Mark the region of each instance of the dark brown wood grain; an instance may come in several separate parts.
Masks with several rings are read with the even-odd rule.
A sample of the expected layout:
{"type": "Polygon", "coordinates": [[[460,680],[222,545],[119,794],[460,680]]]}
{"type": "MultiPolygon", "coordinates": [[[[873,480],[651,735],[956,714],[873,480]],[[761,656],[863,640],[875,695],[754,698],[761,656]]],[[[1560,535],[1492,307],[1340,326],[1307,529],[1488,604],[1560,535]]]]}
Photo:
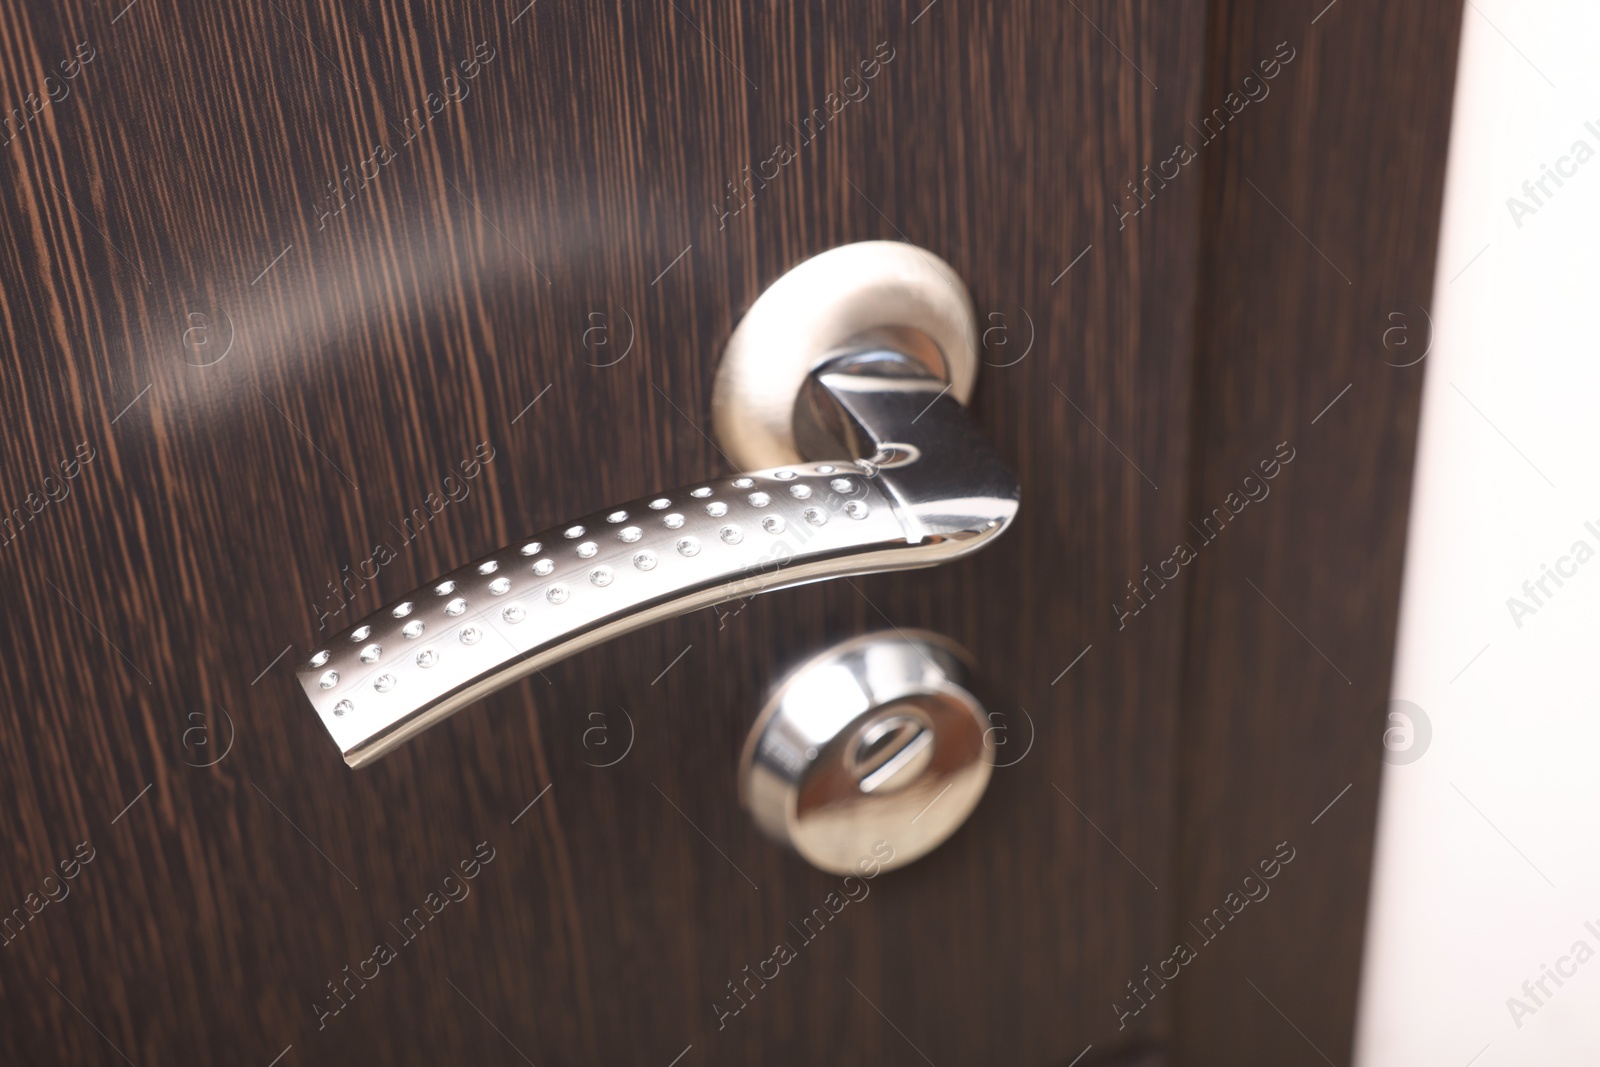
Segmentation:
{"type": "Polygon", "coordinates": [[[1072,7],[607,5],[337,5],[288,0],[231,9],[141,1],[130,8],[9,9],[0,19],[4,100],[19,99],[81,40],[96,56],[7,150],[3,295],[6,502],[18,500],[80,440],[97,455],[5,551],[11,646],[5,665],[6,898],[19,900],[77,841],[93,841],[98,857],[4,952],[2,1058],[21,1061],[246,1062],[413,1062],[671,1062],[816,1062],[1058,1063],[1158,1035],[1158,1015],[1120,1034],[1106,1003],[1126,972],[1158,949],[1174,823],[1171,766],[1179,679],[1143,665],[1178,660],[1183,614],[1176,609],[1060,674],[1106,627],[1106,606],[1152,530],[1177,523],[1182,499],[1198,181],[1138,233],[1119,233],[1103,188],[1139,166],[1200,87],[1202,14],[1109,7],[1095,18],[1129,60],[1072,7]],[[915,240],[949,259],[974,288],[993,347],[975,411],[1028,486],[1023,519],[1002,550],[940,573],[835,583],[682,619],[551,669],[420,739],[366,774],[346,770],[292,682],[289,660],[330,629],[445,568],[570,515],[722,468],[706,430],[714,360],[744,306],[799,259],[850,240],[915,240]],[[722,1029],[713,1003],[834,885],[762,839],[735,800],[735,758],[767,683],[827,641],[888,624],[936,628],[969,646],[987,670],[984,694],[1027,758],[1000,773],[970,826],[932,858],[883,881],[722,1029]],[[482,841],[495,851],[463,902],[452,905],[321,1028],[316,1007],[482,841]],[[413,540],[396,529],[483,441],[496,456],[413,540]],[[782,141],[797,155],[744,206],[725,194],[782,141]],[[865,84],[805,145],[791,124],[865,84]],[[395,561],[332,595],[383,544],[395,561]],[[1158,493],[1116,451],[1120,446],[1164,486],[1158,493]]]}
{"type": "Polygon", "coordinates": [[[1394,6],[1230,2],[1212,6],[1205,107],[1220,101],[1283,42],[1297,53],[1264,100],[1249,105],[1208,151],[1198,327],[1191,514],[1198,522],[1284,441],[1295,453],[1259,503],[1251,503],[1203,551],[1184,581],[1188,624],[1184,663],[1177,936],[1204,948],[1173,991],[1178,1004],[1171,1058],[1175,1065],[1349,1062],[1417,424],[1425,352],[1461,6],[1450,0],[1394,6]],[[1248,904],[1209,945],[1193,929],[1282,841],[1295,852],[1263,901],[1248,904]]]}
{"type": "Polygon", "coordinates": [[[1152,1056],[1176,1041],[1177,1062],[1280,1063],[1303,1055],[1232,975],[1245,972],[1331,1054],[1346,1048],[1419,373],[1383,367],[1377,341],[1389,302],[1427,299],[1454,36],[1442,4],[1384,13],[1346,1],[1322,18],[1247,4],[767,5],[267,1],[245,4],[0,6],[0,108],[24,107],[0,146],[1,509],[23,511],[0,536],[7,642],[0,668],[0,914],[25,902],[83,841],[95,856],[0,948],[0,1062],[674,1063],[1070,1064],[1152,1056]],[[569,516],[726,468],[708,433],[710,387],[721,345],[761,289],[807,255],[873,237],[910,240],[950,260],[972,289],[986,334],[974,414],[1021,476],[1024,509],[1002,545],[952,568],[804,587],[633,633],[506,689],[363,772],[347,770],[293,681],[292,661],[330,631],[446,569],[569,516]],[[736,757],[769,683],[832,640],[891,626],[933,628],[969,647],[1005,745],[988,797],[947,846],[879,881],[735,1015],[715,1006],[837,883],[768,843],[736,804],[736,757]],[[1233,875],[1285,837],[1306,845],[1239,939],[1147,1009],[1118,1019],[1128,987],[1233,875]],[[1128,621],[1114,606],[1240,473],[1287,438],[1298,457],[1181,582],[1128,621]],[[1133,218],[1123,194],[1245,68],[1287,36],[1302,50],[1259,103],[1133,218]],[[414,939],[396,928],[475,853],[494,856],[414,939]],[[1347,688],[1242,581],[1253,581],[1353,679],[1347,688]],[[1351,275],[1345,286],[1243,179],[1248,177],[1351,275]],[[401,947],[377,977],[331,996],[382,940],[401,947]],[[1316,806],[1353,778],[1356,787],[1312,829],[1316,806]],[[1356,386],[1313,428],[1308,419],[1352,377],[1356,386]],[[459,469],[486,442],[495,456],[470,480],[459,469]]]}

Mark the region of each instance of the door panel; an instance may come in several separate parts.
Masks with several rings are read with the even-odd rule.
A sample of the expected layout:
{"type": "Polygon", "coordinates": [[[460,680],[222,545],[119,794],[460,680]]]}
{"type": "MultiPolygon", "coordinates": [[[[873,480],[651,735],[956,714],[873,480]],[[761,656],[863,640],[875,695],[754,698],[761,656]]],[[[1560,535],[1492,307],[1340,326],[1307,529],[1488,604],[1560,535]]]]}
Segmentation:
{"type": "MultiPolygon", "coordinates": [[[[1289,101],[1199,157],[1136,215],[1128,186],[1210,105],[1218,48],[1249,5],[351,5],[282,0],[252,10],[70,4],[0,14],[0,90],[52,101],[16,126],[3,162],[0,332],[17,357],[2,370],[7,528],[0,588],[11,605],[0,762],[10,847],[0,908],[37,893],[42,879],[88,841],[95,858],[23,925],[0,963],[8,1062],[1064,1063],[1160,1054],[1186,1025],[1202,1062],[1209,1002],[1199,979],[1119,1020],[1140,968],[1169,954],[1184,910],[1212,899],[1215,862],[1271,852],[1277,824],[1217,827],[1225,793],[1206,754],[1228,742],[1222,702],[1238,693],[1206,681],[1212,584],[1231,581],[1209,557],[1181,596],[1157,597],[1130,622],[1112,607],[1276,425],[1255,416],[1239,437],[1224,415],[1249,376],[1214,355],[1240,336],[1196,307],[1234,305],[1264,274],[1229,268],[1235,155],[1298,115],[1313,92],[1305,60],[1276,84],[1289,101]],[[730,469],[710,437],[709,393],[721,344],[771,281],[806,257],[852,240],[904,239],[937,251],[968,281],[980,313],[986,365],[971,410],[1025,486],[1020,519],[998,547],[956,566],[826,583],[685,616],[544,670],[353,773],[305,704],[292,674],[296,660],[332,632],[445,569],[606,502],[730,469]],[[778,851],[738,808],[734,772],[747,727],[783,670],[835,640],[890,625],[945,633],[976,656],[976,691],[996,716],[1001,762],[987,797],[953,840],[915,865],[874,880],[814,938],[796,934],[840,882],[778,851]],[[795,951],[771,981],[748,982],[776,945],[795,951]],[[460,885],[414,937],[404,921],[460,885]],[[394,958],[352,979],[386,942],[394,958]]],[[[1384,562],[1342,626],[1388,606],[1384,624],[1340,653],[1386,671],[1402,507],[1380,525],[1384,562]]],[[[1349,850],[1370,837],[1369,724],[1330,727],[1365,776],[1349,850]]],[[[1375,291],[1423,297],[1432,231],[1375,291]]],[[[1413,386],[1392,395],[1392,469],[1409,471],[1413,386]]],[[[1224,550],[1268,542],[1320,513],[1308,497],[1224,550]]],[[[1448,74],[1414,121],[1439,141],[1448,74]]],[[[1249,66],[1280,40],[1250,37],[1225,55],[1249,66]]],[[[1327,986],[1353,992],[1353,947],[1327,986]]],[[[1270,928],[1316,913],[1286,899],[1270,928]]],[[[1406,202],[1436,213],[1437,181],[1406,202]]],[[[1383,481],[1382,503],[1404,498],[1404,479],[1383,481]]],[[[1360,682],[1369,714],[1382,679],[1360,682]]],[[[1263,801],[1302,783],[1273,778],[1263,801]]]]}
{"type": "Polygon", "coordinates": [[[1367,10],[1340,3],[1314,22],[1294,4],[1230,3],[1212,25],[1207,100],[1220,100],[1250,62],[1287,40],[1301,52],[1254,115],[1216,145],[1216,170],[1208,173],[1197,336],[1194,516],[1217,506],[1279,441],[1297,454],[1263,499],[1205,548],[1189,591],[1182,725],[1181,916],[1195,921],[1217,907],[1277,842],[1287,841],[1297,856],[1258,910],[1252,904],[1205,955],[1206,981],[1186,981],[1179,992],[1173,1060],[1183,1064],[1300,1063],[1316,1049],[1337,1063],[1349,1062],[1420,392],[1432,335],[1426,309],[1432,285],[1461,5],[1444,1],[1367,10]]]}

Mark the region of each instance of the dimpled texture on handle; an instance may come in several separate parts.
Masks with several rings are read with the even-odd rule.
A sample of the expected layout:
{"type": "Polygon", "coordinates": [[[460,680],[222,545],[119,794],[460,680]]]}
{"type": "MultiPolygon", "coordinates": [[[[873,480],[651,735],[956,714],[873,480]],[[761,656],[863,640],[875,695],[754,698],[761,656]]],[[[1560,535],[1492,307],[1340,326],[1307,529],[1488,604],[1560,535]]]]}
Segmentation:
{"type": "Polygon", "coordinates": [[[298,667],[297,678],[351,767],[368,762],[480,697],[548,663],[652,621],[757,592],[839,574],[891,569],[876,557],[907,546],[907,534],[868,463],[810,463],[725,477],[607,509],[522,541],[454,570],[331,637],[298,667]]]}

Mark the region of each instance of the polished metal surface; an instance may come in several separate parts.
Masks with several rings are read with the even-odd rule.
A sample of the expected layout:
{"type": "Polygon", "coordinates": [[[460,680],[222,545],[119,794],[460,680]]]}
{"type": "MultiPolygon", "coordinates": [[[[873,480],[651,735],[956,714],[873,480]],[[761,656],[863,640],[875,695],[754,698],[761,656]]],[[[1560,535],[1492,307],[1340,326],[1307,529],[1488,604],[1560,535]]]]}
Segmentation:
{"type": "Polygon", "coordinates": [[[740,764],[740,799],[767,835],[791,847],[816,868],[836,874],[858,873],[863,862],[893,869],[923,857],[954,834],[980,801],[993,769],[994,749],[984,708],[963,684],[965,655],[956,645],[930,632],[892,630],[847,640],[805,663],[777,686],[750,733],[740,764]]]}
{"type": "MultiPolygon", "coordinates": [[[[790,421],[802,460],[718,478],[603,509],[512,545],[433,580],[332,638],[300,663],[296,675],[350,766],[369,762],[486,694],[554,661],[657,620],[751,594],[830,577],[929,566],[975,551],[1000,534],[1015,516],[1020,490],[1014,477],[970,421],[950,383],[930,372],[924,357],[882,348],[829,358],[811,370],[790,395],[790,421]]],[[[927,347],[914,327],[858,334],[857,344],[897,339],[912,348],[927,347]]]]}
{"type": "Polygon", "coordinates": [[[794,439],[791,418],[794,399],[811,373],[836,352],[857,347],[865,334],[883,345],[912,355],[945,383],[963,406],[970,400],[978,372],[978,331],[970,293],[954,268],[934,253],[902,241],[867,241],[836,247],[798,264],[767,288],[745,314],[727,344],[712,391],[713,430],[724,452],[740,467],[761,468],[797,462],[805,455],[794,439]]]}

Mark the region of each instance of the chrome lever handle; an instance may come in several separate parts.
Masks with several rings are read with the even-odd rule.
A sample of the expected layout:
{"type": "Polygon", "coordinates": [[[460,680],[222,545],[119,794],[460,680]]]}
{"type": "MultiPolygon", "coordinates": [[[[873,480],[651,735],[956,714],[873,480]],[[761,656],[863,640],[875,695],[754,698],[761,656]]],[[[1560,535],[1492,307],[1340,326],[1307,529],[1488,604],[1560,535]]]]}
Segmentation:
{"type": "Polygon", "coordinates": [[[928,566],[975,551],[1003,531],[1015,515],[1020,493],[1017,482],[969,419],[947,384],[918,359],[898,351],[882,349],[831,358],[810,372],[795,407],[794,433],[801,462],[714,479],[595,512],[460,567],[339,633],[301,664],[296,676],[349,766],[366,764],[493,690],[567,656],[655,621],[732,599],[831,577],[928,566]]]}
{"type": "Polygon", "coordinates": [[[589,515],[457,569],[336,636],[298,673],[307,694],[352,767],[369,761],[479,697],[553,661],[661,618],[779,586],[877,568],[877,557],[906,542],[888,498],[852,464],[842,462],[751,473],[702,483],[589,515]],[[848,501],[833,487],[835,482],[852,486],[848,501]]]}

